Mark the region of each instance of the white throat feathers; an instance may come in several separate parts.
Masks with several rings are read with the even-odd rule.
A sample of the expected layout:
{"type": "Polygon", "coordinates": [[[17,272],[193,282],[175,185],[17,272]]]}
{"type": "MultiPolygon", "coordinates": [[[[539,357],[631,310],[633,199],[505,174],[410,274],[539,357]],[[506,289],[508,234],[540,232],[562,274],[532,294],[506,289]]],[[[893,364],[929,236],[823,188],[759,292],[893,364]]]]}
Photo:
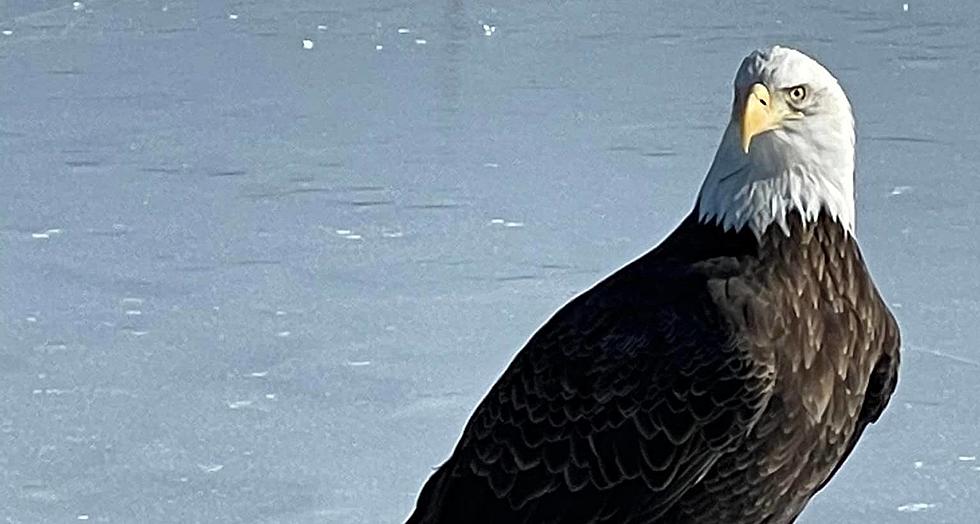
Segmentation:
{"type": "Polygon", "coordinates": [[[813,222],[822,211],[839,222],[848,233],[853,235],[855,218],[854,187],[855,140],[854,121],[849,101],[835,77],[815,60],[796,50],[776,46],[769,49],[754,52],[744,59],[735,78],[735,97],[732,116],[698,196],[697,210],[701,223],[715,223],[727,230],[739,230],[748,226],[758,238],[775,222],[788,235],[787,215],[797,210],[805,222],[813,222]]]}

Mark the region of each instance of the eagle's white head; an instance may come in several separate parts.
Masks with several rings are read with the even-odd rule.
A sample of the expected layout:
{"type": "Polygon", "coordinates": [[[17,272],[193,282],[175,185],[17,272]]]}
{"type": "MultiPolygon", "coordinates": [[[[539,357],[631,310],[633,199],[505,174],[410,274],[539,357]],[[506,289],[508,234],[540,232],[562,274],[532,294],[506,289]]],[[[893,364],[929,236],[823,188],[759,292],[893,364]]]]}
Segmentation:
{"type": "Polygon", "coordinates": [[[717,223],[726,229],[740,230],[747,225],[758,237],[775,222],[788,235],[787,214],[796,209],[805,221],[815,221],[821,210],[839,222],[846,231],[853,234],[855,212],[854,205],[854,162],[855,142],[854,121],[849,101],[835,77],[814,59],[794,49],[776,46],[766,50],[755,51],[743,60],[734,81],[735,93],[732,116],[699,194],[697,208],[700,221],[717,223]]]}

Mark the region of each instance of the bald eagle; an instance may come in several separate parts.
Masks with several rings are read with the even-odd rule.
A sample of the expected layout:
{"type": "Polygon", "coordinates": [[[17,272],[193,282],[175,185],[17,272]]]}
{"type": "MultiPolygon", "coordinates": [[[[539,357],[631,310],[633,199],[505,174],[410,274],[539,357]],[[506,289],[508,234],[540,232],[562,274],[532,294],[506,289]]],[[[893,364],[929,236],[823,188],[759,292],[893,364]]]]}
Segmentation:
{"type": "Polygon", "coordinates": [[[850,103],[833,74],[800,51],[778,46],[750,53],[737,71],[732,116],[691,213],[661,244],[566,304],[533,335],[472,414],[452,455],[425,483],[408,523],[791,523],[841,466],[868,425],[878,419],[896,386],[900,342],[898,326],[876,289],[855,240],[854,169],[855,133],[850,103]]]}

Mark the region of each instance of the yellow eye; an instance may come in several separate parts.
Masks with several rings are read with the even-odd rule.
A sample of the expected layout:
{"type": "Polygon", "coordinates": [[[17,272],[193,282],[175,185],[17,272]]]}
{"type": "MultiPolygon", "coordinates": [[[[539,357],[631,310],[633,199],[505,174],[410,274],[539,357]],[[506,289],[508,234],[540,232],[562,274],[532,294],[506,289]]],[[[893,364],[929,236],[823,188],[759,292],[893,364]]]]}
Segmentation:
{"type": "Polygon", "coordinates": [[[803,86],[797,86],[790,89],[789,94],[791,99],[795,102],[799,102],[803,100],[806,96],[806,88],[803,86]]]}

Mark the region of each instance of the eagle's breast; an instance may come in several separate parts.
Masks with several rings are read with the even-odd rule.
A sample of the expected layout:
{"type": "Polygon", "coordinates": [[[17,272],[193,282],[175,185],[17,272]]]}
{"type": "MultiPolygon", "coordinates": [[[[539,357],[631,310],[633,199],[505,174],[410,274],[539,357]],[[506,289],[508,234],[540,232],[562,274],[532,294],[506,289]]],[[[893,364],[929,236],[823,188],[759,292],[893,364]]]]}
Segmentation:
{"type": "Polygon", "coordinates": [[[790,235],[777,229],[760,237],[758,255],[744,259],[742,272],[710,282],[712,297],[734,327],[735,344],[739,344],[774,374],[772,397],[759,420],[739,447],[721,460],[687,499],[695,502],[683,511],[699,522],[719,522],[756,513],[759,517],[778,516],[773,522],[789,522],[799,513],[817,487],[825,482],[850,449],[870,378],[883,351],[892,318],[875,290],[854,239],[834,220],[824,217],[805,225],[798,216],[789,218],[790,235]],[[743,504],[751,499],[753,508],[743,504]]]}

